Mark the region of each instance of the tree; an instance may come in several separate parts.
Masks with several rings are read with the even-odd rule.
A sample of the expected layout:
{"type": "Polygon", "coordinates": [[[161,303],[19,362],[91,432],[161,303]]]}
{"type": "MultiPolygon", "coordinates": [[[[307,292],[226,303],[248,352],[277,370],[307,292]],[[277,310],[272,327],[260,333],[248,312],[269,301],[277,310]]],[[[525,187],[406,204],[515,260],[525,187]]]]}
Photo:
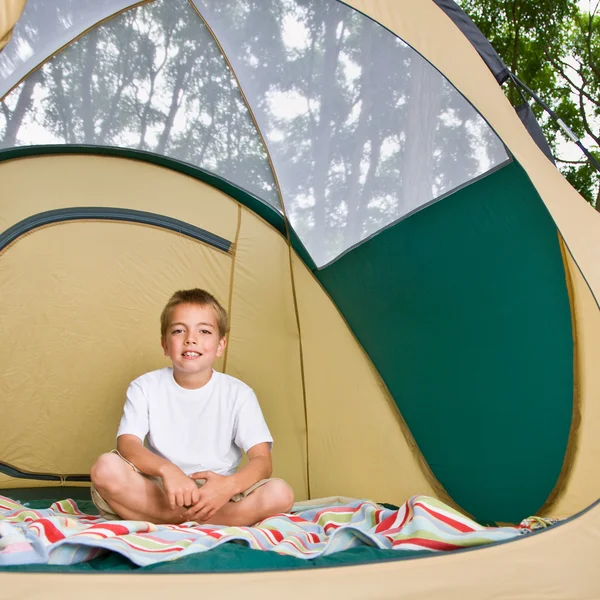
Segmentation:
{"type": "MultiPolygon", "coordinates": [[[[578,137],[584,138],[592,144],[591,152],[600,160],[600,28],[599,0],[588,12],[581,11],[574,0],[542,0],[534,3],[523,0],[457,0],[489,40],[512,72],[532,89],[553,109],[578,137]]],[[[584,156],[575,160],[565,157],[565,142],[569,140],[558,124],[547,116],[536,103],[533,108],[552,149],[559,168],[576,189],[600,212],[600,175],[584,156]]],[[[514,106],[523,102],[523,96],[510,80],[506,84],[506,95],[514,106]]]]}
{"type": "MultiPolygon", "coordinates": [[[[223,57],[212,37],[186,0],[157,0],[130,10],[92,29],[43,65],[6,96],[0,115],[0,147],[8,147],[36,142],[41,130],[47,140],[57,143],[115,146],[144,150],[166,155],[218,173],[277,205],[273,178],[267,157],[242,98],[223,57]]],[[[73,8],[81,0],[70,0],[73,8]]]]}
{"type": "MultiPolygon", "coordinates": [[[[586,136],[593,144],[593,153],[600,163],[600,18],[599,12],[600,2],[596,2],[595,7],[589,12],[578,12],[573,20],[566,42],[567,57],[547,55],[547,59],[556,69],[561,76],[565,87],[570,93],[569,98],[570,102],[558,107],[559,112],[571,116],[572,127],[580,137],[586,136]]],[[[562,159],[565,174],[572,184],[600,211],[600,188],[598,184],[599,174],[586,159],[570,161],[562,159]]]]}

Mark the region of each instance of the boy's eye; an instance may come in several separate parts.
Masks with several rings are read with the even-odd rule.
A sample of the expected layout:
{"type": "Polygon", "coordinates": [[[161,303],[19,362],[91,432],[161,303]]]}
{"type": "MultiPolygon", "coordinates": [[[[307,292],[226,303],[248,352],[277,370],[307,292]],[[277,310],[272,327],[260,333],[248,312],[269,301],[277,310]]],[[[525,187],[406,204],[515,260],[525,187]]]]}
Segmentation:
{"type": "Polygon", "coordinates": [[[177,329],[172,330],[172,334],[182,333],[180,332],[184,331],[180,328],[177,328],[177,329]]]}
{"type": "Polygon", "coordinates": [[[202,334],[206,334],[210,335],[212,332],[210,330],[202,329],[204,330],[200,330],[200,331],[202,334]]]}

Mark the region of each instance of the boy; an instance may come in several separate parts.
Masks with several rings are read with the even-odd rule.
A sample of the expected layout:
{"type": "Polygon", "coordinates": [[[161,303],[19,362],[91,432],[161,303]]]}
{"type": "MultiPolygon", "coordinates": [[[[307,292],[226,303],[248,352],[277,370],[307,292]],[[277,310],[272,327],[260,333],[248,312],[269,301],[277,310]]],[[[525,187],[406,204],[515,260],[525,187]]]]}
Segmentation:
{"type": "Polygon", "coordinates": [[[272,469],[270,452],[272,439],[252,389],[231,376],[213,371],[212,365],[226,348],[227,313],[215,298],[203,289],[179,290],[170,298],[161,315],[161,343],[165,354],[172,362],[172,367],[150,372],[134,380],[129,386],[124,411],[117,434],[117,451],[101,455],[91,469],[92,498],[104,518],[149,521],[155,523],[181,523],[187,521],[216,524],[249,526],[277,513],[289,511],[293,504],[293,491],[282,479],[269,479],[272,469]],[[237,472],[242,450],[246,451],[250,462],[237,472]]]}

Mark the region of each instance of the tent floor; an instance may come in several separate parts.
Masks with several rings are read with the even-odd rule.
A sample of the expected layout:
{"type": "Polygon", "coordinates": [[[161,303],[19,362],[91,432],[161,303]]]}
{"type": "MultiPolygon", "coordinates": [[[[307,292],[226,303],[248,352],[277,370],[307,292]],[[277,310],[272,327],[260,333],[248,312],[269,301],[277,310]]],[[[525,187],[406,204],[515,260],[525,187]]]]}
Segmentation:
{"type": "MultiPolygon", "coordinates": [[[[362,547],[344,551],[328,556],[310,560],[304,560],[271,552],[251,549],[237,543],[228,543],[208,551],[145,567],[139,567],[120,554],[111,552],[87,562],[69,566],[51,565],[20,565],[0,568],[0,572],[32,572],[83,573],[106,572],[169,573],[204,573],[266,571],[298,569],[308,569],[355,565],[387,561],[394,561],[432,555],[426,551],[408,551],[384,550],[368,547],[362,547]]],[[[61,487],[59,488],[37,488],[0,490],[0,494],[22,502],[27,502],[28,506],[35,509],[46,508],[58,499],[71,498],[76,500],[81,511],[91,514],[97,514],[97,509],[90,500],[88,487],[61,487]]]]}

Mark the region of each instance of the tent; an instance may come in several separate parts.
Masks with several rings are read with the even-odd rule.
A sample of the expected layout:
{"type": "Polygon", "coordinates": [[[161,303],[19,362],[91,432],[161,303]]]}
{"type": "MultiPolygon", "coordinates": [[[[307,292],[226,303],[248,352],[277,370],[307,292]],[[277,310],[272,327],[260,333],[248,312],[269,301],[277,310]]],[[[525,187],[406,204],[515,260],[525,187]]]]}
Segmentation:
{"type": "Polygon", "coordinates": [[[158,342],[158,314],[174,289],[202,286],[212,291],[230,312],[229,345],[219,367],[255,388],[275,440],[273,469],[293,486],[298,500],[341,495],[399,504],[415,493],[435,496],[484,523],[513,523],[534,513],[569,518],[555,528],[509,543],[451,554],[302,571],[140,576],[131,574],[0,573],[0,588],[51,595],[129,593],[135,598],[160,590],[216,592],[224,588],[247,594],[322,595],[324,590],[348,597],[482,598],[545,597],[584,598],[600,595],[597,565],[600,549],[600,368],[600,218],[547,159],[506,99],[482,49],[453,2],[424,0],[149,0],[69,0],[7,0],[0,9],[0,276],[1,298],[0,493],[41,488],[59,498],[67,486],[87,486],[89,469],[96,456],[112,447],[127,383],[143,372],[165,365],[158,342]]]}

